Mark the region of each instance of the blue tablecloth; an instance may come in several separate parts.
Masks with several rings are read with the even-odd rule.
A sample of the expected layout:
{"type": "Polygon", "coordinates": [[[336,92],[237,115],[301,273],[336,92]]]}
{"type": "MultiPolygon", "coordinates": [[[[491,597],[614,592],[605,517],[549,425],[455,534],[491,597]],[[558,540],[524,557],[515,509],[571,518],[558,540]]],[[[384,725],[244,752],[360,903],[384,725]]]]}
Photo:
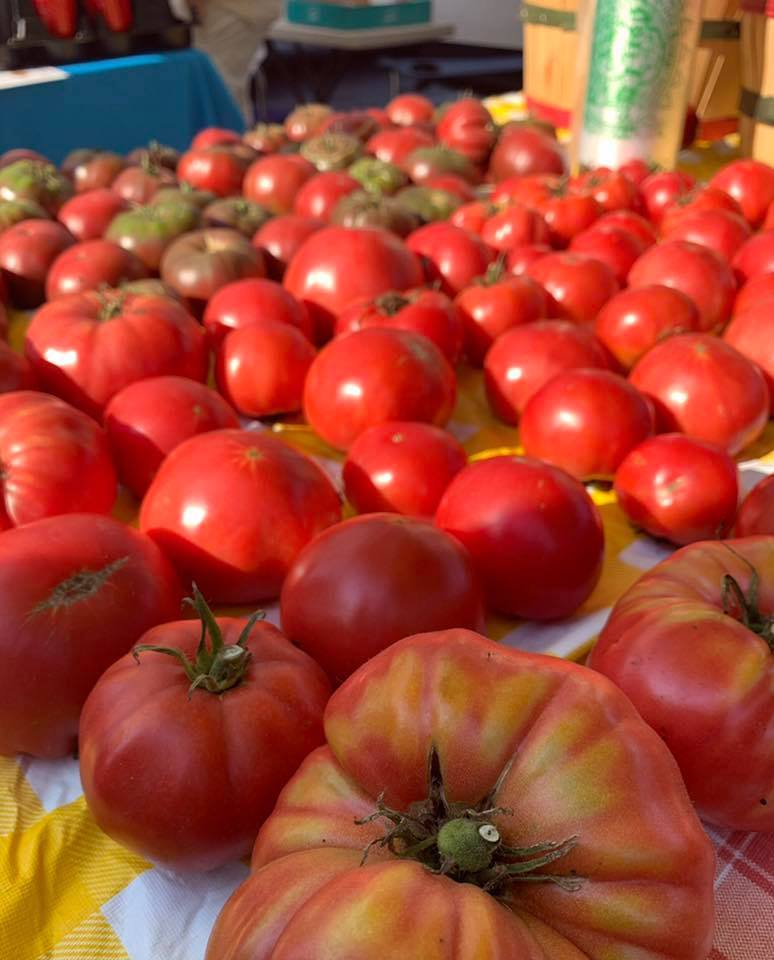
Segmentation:
{"type": "Polygon", "coordinates": [[[194,134],[205,126],[214,125],[242,131],[244,127],[243,117],[207,55],[195,50],[182,50],[63,66],[69,77],[65,80],[0,91],[0,153],[19,146],[36,149],[58,164],[75,147],[98,147],[123,153],[154,139],[179,149],[185,148],[194,134]]]}

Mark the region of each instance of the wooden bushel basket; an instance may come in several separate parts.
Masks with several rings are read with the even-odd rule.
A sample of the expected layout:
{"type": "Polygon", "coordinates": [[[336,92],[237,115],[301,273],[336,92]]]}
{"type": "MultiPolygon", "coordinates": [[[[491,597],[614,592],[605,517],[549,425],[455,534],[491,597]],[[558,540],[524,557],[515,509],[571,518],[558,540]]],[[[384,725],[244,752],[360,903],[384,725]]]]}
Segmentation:
{"type": "Polygon", "coordinates": [[[740,103],[742,148],[745,154],[754,158],[774,165],[774,0],[742,0],[742,32],[741,37],[742,59],[742,91],[740,103]]]}

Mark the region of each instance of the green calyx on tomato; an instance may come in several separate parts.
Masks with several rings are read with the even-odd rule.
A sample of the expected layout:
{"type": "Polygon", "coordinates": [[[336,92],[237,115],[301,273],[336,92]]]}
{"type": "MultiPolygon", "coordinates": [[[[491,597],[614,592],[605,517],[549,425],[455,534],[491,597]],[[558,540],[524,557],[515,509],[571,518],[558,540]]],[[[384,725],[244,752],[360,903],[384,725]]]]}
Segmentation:
{"type": "Polygon", "coordinates": [[[380,296],[375,299],[374,303],[381,314],[391,317],[396,315],[403,309],[411,304],[411,300],[399,292],[395,291],[391,291],[380,296]]]}
{"type": "Polygon", "coordinates": [[[362,863],[366,862],[371,846],[386,847],[397,858],[416,860],[433,872],[462,883],[471,883],[496,896],[502,886],[510,882],[550,882],[569,892],[578,891],[584,879],[573,874],[552,874],[539,872],[545,867],[567,855],[579,843],[576,836],[560,841],[547,841],[520,848],[508,847],[503,843],[498,828],[492,821],[494,817],[513,816],[512,810],[495,806],[496,795],[511,766],[506,767],[490,793],[476,807],[447,800],[437,751],[432,747],[429,759],[429,795],[427,800],[412,804],[405,813],[388,808],[379,796],[376,813],[355,822],[362,826],[382,818],[393,824],[383,837],[371,842],[365,850],[362,863]]]}
{"type": "Polygon", "coordinates": [[[248,619],[236,643],[229,645],[224,644],[222,632],[210,608],[198,588],[193,584],[193,596],[184,601],[194,607],[201,621],[202,631],[195,659],[191,660],[180,649],[140,643],[134,647],[132,652],[139,665],[141,652],[156,652],[176,657],[180,662],[190,683],[189,700],[196,689],[201,688],[210,693],[221,694],[239,684],[244,677],[251,654],[246,645],[254,624],[265,617],[264,611],[256,611],[248,619]]]}
{"type": "Polygon", "coordinates": [[[755,567],[726,545],[728,549],[747,564],[751,571],[750,585],[746,596],[737,580],[730,574],[724,574],[721,583],[721,601],[724,614],[738,620],[748,629],[763,639],[768,645],[772,653],[774,653],[774,616],[763,614],[759,608],[758,590],[759,586],[759,576],[755,567]]]}
{"type": "Polygon", "coordinates": [[[506,269],[506,254],[501,254],[498,258],[488,265],[484,274],[476,279],[475,284],[483,286],[493,286],[500,282],[508,275],[506,269]]]}

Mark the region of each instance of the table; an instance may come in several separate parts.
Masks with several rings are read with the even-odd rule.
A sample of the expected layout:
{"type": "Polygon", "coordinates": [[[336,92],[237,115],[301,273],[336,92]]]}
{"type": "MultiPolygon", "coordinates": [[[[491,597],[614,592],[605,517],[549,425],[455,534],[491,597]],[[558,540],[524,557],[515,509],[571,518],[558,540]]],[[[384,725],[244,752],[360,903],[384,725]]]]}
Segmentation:
{"type": "Polygon", "coordinates": [[[38,150],[59,164],[69,151],[78,147],[101,147],[123,153],[156,138],[177,149],[185,149],[196,132],[211,124],[244,131],[244,121],[238,108],[208,57],[202,51],[188,50],[148,54],[63,66],[67,79],[0,91],[0,152],[22,146],[38,150]]]}

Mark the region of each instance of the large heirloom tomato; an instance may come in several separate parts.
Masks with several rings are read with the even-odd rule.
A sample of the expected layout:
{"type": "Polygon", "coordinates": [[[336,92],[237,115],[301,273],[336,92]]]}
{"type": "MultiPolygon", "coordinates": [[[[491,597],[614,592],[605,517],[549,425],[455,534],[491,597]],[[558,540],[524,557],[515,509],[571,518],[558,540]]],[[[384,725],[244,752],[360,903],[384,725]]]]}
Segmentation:
{"type": "Polygon", "coordinates": [[[410,636],[367,663],[334,694],[325,712],[326,745],[310,755],[287,786],[255,842],[252,874],[228,901],[211,935],[205,960],[551,960],[704,960],[711,946],[713,922],[713,850],[692,808],[672,757],[626,699],[606,678],[573,663],[505,648],[465,629],[410,636]]]}
{"type": "Polygon", "coordinates": [[[272,624],[233,618],[215,619],[197,589],[193,599],[201,619],[166,623],[147,632],[133,652],[122,657],[99,680],[84,706],[80,728],[80,768],[85,797],[96,822],[109,836],[147,857],[179,870],[209,870],[249,853],[260,825],[271,811],[278,793],[306,756],[323,741],[322,714],[331,690],[321,668],[295,647],[272,624]],[[149,792],[157,799],[148,806],[149,792]]]}
{"type": "Polygon", "coordinates": [[[663,737],[679,765],[689,792],[700,813],[709,821],[740,830],[774,830],[774,664],[772,644],[772,613],[774,609],[774,537],[755,537],[724,542],[708,541],[687,546],[647,573],[618,602],[593,651],[591,665],[612,679],[630,698],[644,719],[663,737]]]}
{"type": "Polygon", "coordinates": [[[568,616],[589,596],[599,579],[604,551],[603,531],[599,513],[583,486],[563,470],[526,457],[500,456],[470,464],[454,477],[439,504],[435,520],[440,527],[458,538],[469,550],[483,583],[490,608],[505,614],[543,621],[568,616]]]}
{"type": "Polygon", "coordinates": [[[162,464],[143,501],[140,514],[140,528],[154,538],[188,580],[194,580],[214,603],[250,603],[278,596],[285,575],[302,547],[320,531],[341,520],[341,502],[329,478],[311,459],[271,436],[244,430],[220,430],[193,437],[174,449],[162,464]]]}
{"type": "Polygon", "coordinates": [[[387,512],[352,518],[321,533],[299,554],[284,583],[281,596],[282,628],[290,640],[320,663],[334,684],[339,684],[364,662],[393,643],[412,633],[456,627],[482,629],[484,625],[483,595],[469,554],[454,538],[426,520],[405,518],[387,512]]]}
{"type": "Polygon", "coordinates": [[[99,415],[112,396],[130,383],[163,374],[184,376],[203,381],[207,372],[207,353],[204,331],[181,305],[165,296],[133,294],[118,290],[104,290],[66,297],[46,305],[37,312],[28,328],[25,345],[26,355],[46,388],[92,415],[99,415]]]}
{"type": "Polygon", "coordinates": [[[100,675],[151,627],[179,615],[180,586],[170,564],[151,540],[114,519],[86,513],[44,519],[0,534],[0,657],[9,678],[0,701],[0,754],[10,755],[21,752],[51,759],[72,754],[76,745],[79,716],[83,702],[100,675]]]}
{"type": "Polygon", "coordinates": [[[332,446],[345,450],[367,428],[390,420],[421,421],[443,426],[451,414],[456,396],[456,381],[453,369],[438,348],[424,336],[406,330],[376,327],[357,331],[335,339],[318,354],[308,372],[304,392],[304,408],[307,419],[315,431],[332,446]]]}
{"type": "Polygon", "coordinates": [[[59,514],[87,511],[94,513],[110,513],[117,495],[117,480],[105,433],[91,418],[55,397],[32,391],[19,391],[0,396],[0,462],[3,468],[0,483],[0,530],[59,514]]]}

